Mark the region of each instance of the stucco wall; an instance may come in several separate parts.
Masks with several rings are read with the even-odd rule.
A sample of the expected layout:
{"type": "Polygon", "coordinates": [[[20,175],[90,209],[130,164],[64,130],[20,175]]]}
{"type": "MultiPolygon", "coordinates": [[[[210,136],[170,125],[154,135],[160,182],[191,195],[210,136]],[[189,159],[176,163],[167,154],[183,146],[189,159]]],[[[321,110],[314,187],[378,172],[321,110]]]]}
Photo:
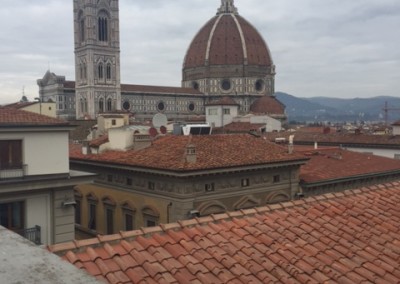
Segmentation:
{"type": "Polygon", "coordinates": [[[68,173],[69,171],[69,156],[68,135],[68,131],[63,132],[39,132],[35,133],[31,132],[25,132],[0,134],[0,140],[23,140],[23,162],[27,167],[26,175],[42,175],[68,173]]]}

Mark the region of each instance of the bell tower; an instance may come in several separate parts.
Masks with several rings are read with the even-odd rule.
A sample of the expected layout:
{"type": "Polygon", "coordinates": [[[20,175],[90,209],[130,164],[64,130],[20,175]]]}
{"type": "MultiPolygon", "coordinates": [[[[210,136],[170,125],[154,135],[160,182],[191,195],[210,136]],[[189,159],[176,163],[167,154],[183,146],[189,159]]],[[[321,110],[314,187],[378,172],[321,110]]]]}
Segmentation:
{"type": "Polygon", "coordinates": [[[119,0],[73,0],[74,16],[74,37],[75,63],[76,119],[88,118],[95,119],[99,113],[112,112],[121,109],[120,63],[119,13],[119,0]]]}

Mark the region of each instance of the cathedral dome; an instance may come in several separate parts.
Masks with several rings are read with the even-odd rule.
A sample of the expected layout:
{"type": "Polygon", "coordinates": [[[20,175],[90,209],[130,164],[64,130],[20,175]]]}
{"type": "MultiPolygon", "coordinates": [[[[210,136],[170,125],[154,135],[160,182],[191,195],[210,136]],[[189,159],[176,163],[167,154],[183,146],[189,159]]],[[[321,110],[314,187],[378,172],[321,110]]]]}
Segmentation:
{"type": "MultiPolygon", "coordinates": [[[[197,87],[202,84],[196,85],[196,80],[200,80],[206,78],[214,78],[222,80],[225,78],[244,78],[253,77],[254,83],[259,79],[264,79],[258,83],[254,91],[259,91],[264,90],[265,79],[269,76],[274,76],[274,67],[271,55],[267,45],[260,33],[245,19],[239,15],[235,6],[232,0],[222,0],[222,4],[216,15],[205,24],[196,35],[189,46],[183,64],[183,82],[188,82],[192,81],[192,87],[197,87]]],[[[225,85],[223,89],[228,90],[230,85],[225,85]]],[[[201,90],[207,93],[208,90],[201,90]]]]}

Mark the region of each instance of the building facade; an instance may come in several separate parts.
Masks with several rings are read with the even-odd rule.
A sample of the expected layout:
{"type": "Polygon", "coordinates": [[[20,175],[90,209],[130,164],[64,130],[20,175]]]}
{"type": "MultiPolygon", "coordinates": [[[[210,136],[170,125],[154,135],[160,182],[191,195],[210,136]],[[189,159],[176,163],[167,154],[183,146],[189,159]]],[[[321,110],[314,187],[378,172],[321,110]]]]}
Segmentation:
{"type": "Polygon", "coordinates": [[[182,87],[126,85],[120,83],[120,62],[119,15],[118,0],[106,1],[74,0],[75,66],[75,81],[65,81],[64,77],[47,72],[43,79],[38,80],[40,95],[44,101],[51,99],[57,102],[57,112],[60,117],[71,119],[95,119],[99,113],[110,112],[121,109],[133,113],[137,120],[148,120],[158,113],[163,113],[171,121],[189,121],[193,119],[199,120],[200,115],[204,121],[205,105],[229,96],[239,105],[239,115],[250,113],[260,97],[269,97],[271,104],[264,105],[263,112],[281,120],[287,119],[283,105],[277,110],[273,105],[278,100],[274,97],[275,83],[275,67],[268,46],[257,30],[249,22],[239,15],[233,0],[222,0],[216,15],[199,31],[190,44],[184,59],[182,74],[182,87]]]}
{"type": "Polygon", "coordinates": [[[74,239],[74,202],[73,187],[78,183],[91,183],[93,176],[85,173],[69,170],[68,142],[69,132],[73,127],[64,121],[33,113],[9,108],[0,108],[0,225],[24,236],[38,244],[52,244],[74,239]]]}
{"type": "Polygon", "coordinates": [[[72,145],[77,148],[71,150],[71,167],[77,170],[87,170],[99,174],[94,184],[77,186],[76,190],[77,210],[80,217],[77,221],[78,227],[81,231],[91,234],[104,234],[144,227],[223,212],[255,207],[261,205],[294,199],[298,191],[300,165],[304,164],[307,158],[287,153],[286,149],[251,135],[173,136],[167,136],[152,140],[142,135],[135,135],[126,131],[109,131],[109,144],[113,141],[127,141],[122,136],[130,136],[133,144],[126,143],[124,152],[120,145],[114,147],[111,145],[101,153],[94,151],[85,151],[99,154],[83,154],[80,145],[72,145]],[[115,139],[114,134],[119,136],[115,139]]]}

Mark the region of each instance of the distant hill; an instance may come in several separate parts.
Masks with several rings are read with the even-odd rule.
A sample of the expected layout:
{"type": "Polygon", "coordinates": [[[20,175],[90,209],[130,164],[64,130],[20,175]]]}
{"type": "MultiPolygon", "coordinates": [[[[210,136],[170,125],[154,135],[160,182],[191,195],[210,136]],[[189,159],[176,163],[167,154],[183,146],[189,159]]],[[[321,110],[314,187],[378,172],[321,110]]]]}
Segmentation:
{"type": "MultiPolygon", "coordinates": [[[[277,92],[276,95],[279,100],[286,105],[286,111],[291,122],[292,120],[309,122],[316,121],[329,121],[333,122],[356,121],[384,121],[384,113],[383,109],[387,101],[389,108],[400,108],[400,98],[394,97],[382,96],[370,98],[364,98],[344,99],[324,97],[302,98],[296,97],[292,95],[280,92],[277,92]]],[[[400,111],[393,110],[388,112],[390,121],[400,120],[400,111]]]]}

